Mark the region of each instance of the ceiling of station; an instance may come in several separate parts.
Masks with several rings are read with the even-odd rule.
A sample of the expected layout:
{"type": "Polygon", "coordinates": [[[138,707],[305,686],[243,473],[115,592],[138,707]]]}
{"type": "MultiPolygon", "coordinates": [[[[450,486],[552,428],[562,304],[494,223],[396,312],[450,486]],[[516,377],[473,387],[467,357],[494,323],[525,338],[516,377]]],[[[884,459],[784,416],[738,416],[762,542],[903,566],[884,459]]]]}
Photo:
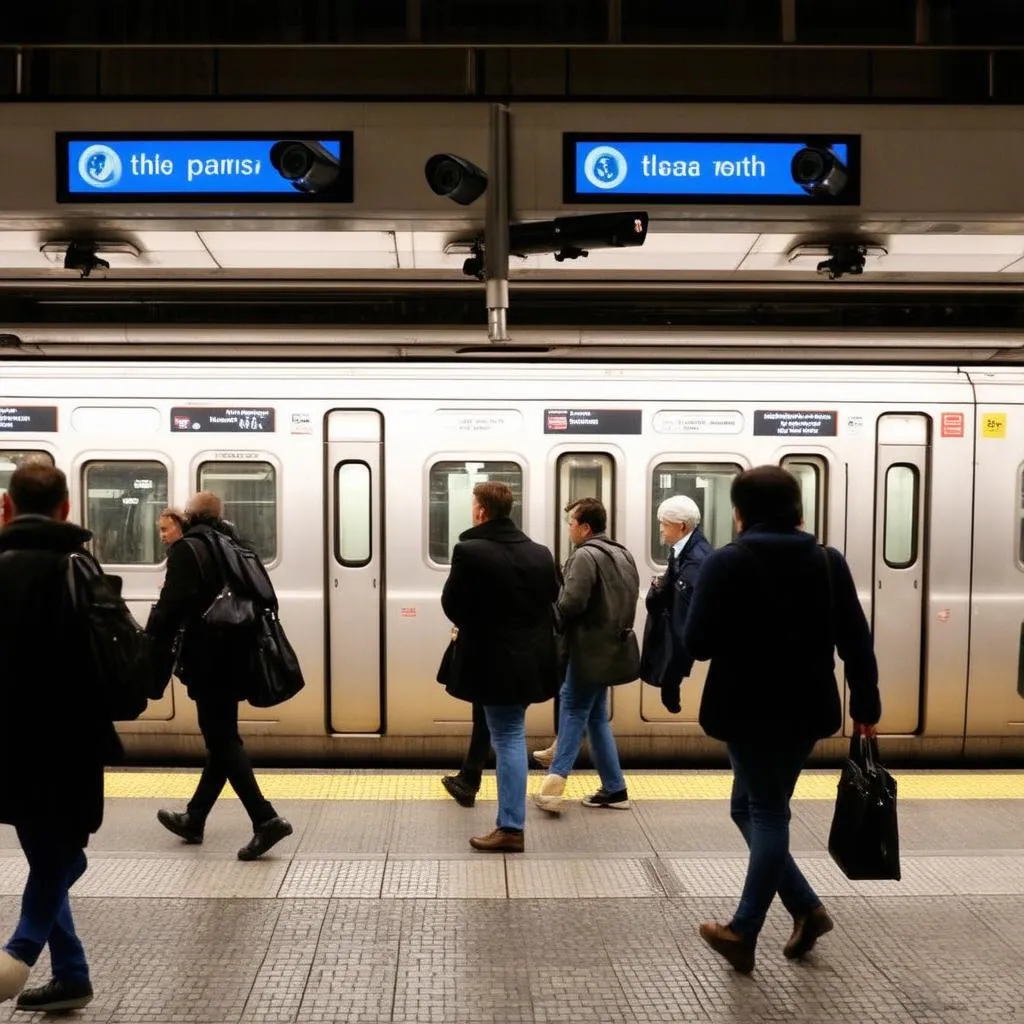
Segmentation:
{"type": "MultiPolygon", "coordinates": [[[[199,280],[242,277],[389,278],[400,280],[462,280],[466,235],[429,231],[144,230],[129,232],[90,233],[91,239],[131,243],[138,252],[98,251],[110,264],[110,271],[96,271],[94,276],[128,280],[163,276],[199,280]]],[[[642,248],[593,250],[587,258],[557,262],[551,254],[510,259],[510,278],[564,281],[698,279],[781,280],[816,279],[825,234],[660,231],[654,224],[642,248]]],[[[1024,234],[898,233],[853,236],[858,243],[871,246],[862,276],[848,280],[902,281],[995,280],[1004,283],[1024,277],[1024,234]]],[[[58,231],[0,230],[0,279],[75,279],[76,271],[63,269],[63,245],[72,236],[58,231]]]]}

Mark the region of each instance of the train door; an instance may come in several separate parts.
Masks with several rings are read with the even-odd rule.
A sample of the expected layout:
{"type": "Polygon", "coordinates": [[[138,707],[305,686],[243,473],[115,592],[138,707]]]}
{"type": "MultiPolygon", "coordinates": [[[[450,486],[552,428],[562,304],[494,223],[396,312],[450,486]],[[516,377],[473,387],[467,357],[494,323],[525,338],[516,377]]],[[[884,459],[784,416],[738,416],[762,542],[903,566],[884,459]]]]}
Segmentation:
{"type": "Polygon", "coordinates": [[[930,457],[930,417],[913,412],[880,415],[877,425],[872,625],[883,714],[878,731],[890,734],[915,733],[920,727],[923,674],[923,638],[926,577],[927,526],[926,503],[930,457]]]}
{"type": "Polygon", "coordinates": [[[384,561],[381,534],[383,495],[383,418],[377,410],[339,410],[328,413],[325,430],[326,464],[325,468],[327,571],[327,607],[329,726],[334,733],[379,733],[382,728],[382,605],[384,589],[384,561]]]}

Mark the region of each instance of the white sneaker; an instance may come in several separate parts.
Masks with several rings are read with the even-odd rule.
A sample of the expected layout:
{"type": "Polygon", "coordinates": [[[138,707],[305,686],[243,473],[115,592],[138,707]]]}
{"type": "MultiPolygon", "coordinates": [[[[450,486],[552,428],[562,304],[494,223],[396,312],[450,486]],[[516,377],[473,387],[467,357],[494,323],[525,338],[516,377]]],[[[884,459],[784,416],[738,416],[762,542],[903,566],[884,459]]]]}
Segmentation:
{"type": "Polygon", "coordinates": [[[544,768],[550,768],[556,753],[556,742],[553,742],[549,747],[542,750],[533,751],[532,756],[544,768]]]}
{"type": "Polygon", "coordinates": [[[533,794],[533,802],[541,809],[554,814],[560,813],[564,800],[564,791],[567,779],[555,774],[548,774],[543,781],[539,792],[533,794]]]}
{"type": "Polygon", "coordinates": [[[30,967],[4,950],[0,950],[0,1002],[14,998],[21,992],[28,979],[30,972],[30,967]]]}

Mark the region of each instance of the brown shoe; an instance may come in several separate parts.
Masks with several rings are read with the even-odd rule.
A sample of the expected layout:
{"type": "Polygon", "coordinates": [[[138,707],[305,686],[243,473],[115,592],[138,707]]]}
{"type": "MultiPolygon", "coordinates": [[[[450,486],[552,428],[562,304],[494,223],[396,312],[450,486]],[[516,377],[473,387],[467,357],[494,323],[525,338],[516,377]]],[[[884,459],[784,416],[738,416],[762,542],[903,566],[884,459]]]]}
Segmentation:
{"type": "Polygon", "coordinates": [[[824,907],[819,905],[807,914],[795,917],[793,931],[783,950],[785,957],[789,959],[800,959],[814,947],[817,939],[831,931],[834,927],[834,923],[824,907]]]}
{"type": "Polygon", "coordinates": [[[515,853],[520,853],[524,851],[524,836],[522,832],[512,832],[497,828],[488,834],[483,836],[469,838],[470,845],[475,849],[486,852],[515,853]]]}
{"type": "Polygon", "coordinates": [[[699,930],[701,937],[711,948],[722,956],[740,973],[750,974],[755,964],[755,942],[732,931],[727,927],[712,921],[701,923],[699,930]]]}

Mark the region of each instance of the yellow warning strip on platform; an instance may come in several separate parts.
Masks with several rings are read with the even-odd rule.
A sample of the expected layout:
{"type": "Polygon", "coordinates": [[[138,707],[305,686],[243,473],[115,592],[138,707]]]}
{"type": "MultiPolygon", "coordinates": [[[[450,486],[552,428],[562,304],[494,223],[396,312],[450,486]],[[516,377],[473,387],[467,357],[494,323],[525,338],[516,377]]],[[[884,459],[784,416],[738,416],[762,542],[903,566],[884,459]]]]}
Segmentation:
{"type": "MultiPolygon", "coordinates": [[[[450,800],[440,781],[444,772],[381,773],[374,770],[357,771],[347,770],[318,772],[284,771],[259,771],[256,776],[268,800],[357,801],[407,801],[450,800]]],[[[893,773],[901,800],[1024,800],[1024,773],[911,771],[893,773]]],[[[731,774],[725,771],[625,773],[630,797],[641,800],[726,800],[730,796],[731,774]]],[[[111,770],[106,775],[106,795],[112,798],[186,799],[191,796],[200,775],[192,771],[111,770]]],[[[799,800],[834,800],[839,771],[810,770],[801,776],[793,798],[799,800]]],[[[601,785],[595,773],[575,773],[568,781],[565,794],[571,799],[583,798],[601,785]]],[[[484,778],[478,800],[496,801],[495,777],[491,771],[484,778]]],[[[538,790],[544,773],[531,772],[529,791],[538,790]]],[[[229,785],[224,791],[224,797],[235,798],[229,785]]]]}

